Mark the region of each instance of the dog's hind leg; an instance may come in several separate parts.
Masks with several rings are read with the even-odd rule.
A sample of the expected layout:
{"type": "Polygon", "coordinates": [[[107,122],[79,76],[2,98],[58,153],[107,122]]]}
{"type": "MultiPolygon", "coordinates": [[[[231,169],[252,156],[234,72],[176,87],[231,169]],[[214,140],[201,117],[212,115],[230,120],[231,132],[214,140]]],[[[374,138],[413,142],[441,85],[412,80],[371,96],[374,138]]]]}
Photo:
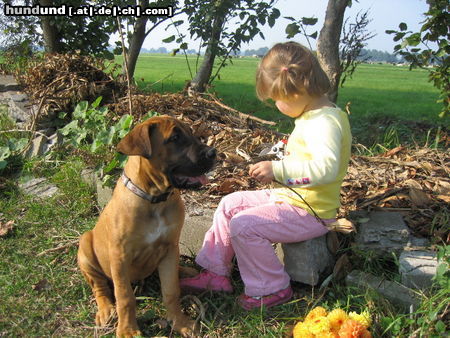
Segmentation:
{"type": "Polygon", "coordinates": [[[86,280],[91,287],[97,303],[98,309],[96,316],[96,326],[106,326],[114,316],[115,310],[113,303],[112,292],[108,279],[101,269],[93,249],[92,242],[92,232],[90,231],[82,235],[80,239],[78,254],[78,264],[86,280]]]}

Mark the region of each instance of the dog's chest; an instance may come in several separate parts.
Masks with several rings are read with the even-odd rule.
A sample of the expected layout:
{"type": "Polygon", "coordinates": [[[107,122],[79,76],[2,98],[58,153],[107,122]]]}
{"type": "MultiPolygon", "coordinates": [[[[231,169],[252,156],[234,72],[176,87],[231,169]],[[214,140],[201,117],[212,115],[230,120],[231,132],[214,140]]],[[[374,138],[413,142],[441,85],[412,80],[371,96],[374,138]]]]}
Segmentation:
{"type": "Polygon", "coordinates": [[[170,224],[165,216],[160,213],[156,213],[152,216],[151,221],[145,228],[144,240],[147,245],[153,245],[158,242],[162,241],[165,242],[170,236],[176,226],[175,224],[170,224]]]}

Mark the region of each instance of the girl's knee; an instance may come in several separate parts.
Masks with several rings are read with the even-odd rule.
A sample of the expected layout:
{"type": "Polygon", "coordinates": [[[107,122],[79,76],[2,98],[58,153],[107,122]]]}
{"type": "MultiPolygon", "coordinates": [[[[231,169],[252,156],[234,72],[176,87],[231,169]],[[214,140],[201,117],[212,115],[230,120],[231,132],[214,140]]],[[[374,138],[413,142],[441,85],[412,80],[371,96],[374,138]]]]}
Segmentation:
{"type": "Polygon", "coordinates": [[[242,204],[242,199],[239,195],[239,190],[238,192],[234,192],[227,195],[223,197],[219,203],[217,210],[221,210],[223,212],[228,213],[232,210],[238,207],[242,204]]]}
{"type": "Polygon", "coordinates": [[[244,213],[237,213],[230,221],[230,237],[245,236],[245,237],[250,236],[252,236],[253,233],[252,228],[252,224],[254,224],[254,220],[252,216],[251,215],[247,215],[244,213]]]}

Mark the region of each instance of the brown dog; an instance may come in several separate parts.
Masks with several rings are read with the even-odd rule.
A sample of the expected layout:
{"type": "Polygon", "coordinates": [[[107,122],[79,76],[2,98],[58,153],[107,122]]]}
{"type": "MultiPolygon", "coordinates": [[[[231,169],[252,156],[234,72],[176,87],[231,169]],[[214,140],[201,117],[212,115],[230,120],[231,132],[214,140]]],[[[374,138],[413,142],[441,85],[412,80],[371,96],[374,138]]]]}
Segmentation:
{"type": "Polygon", "coordinates": [[[136,126],[118,145],[118,151],[130,156],[124,170],[124,174],[117,184],[112,197],[101,214],[95,228],[81,236],[78,254],[78,263],[82,272],[92,289],[98,306],[96,325],[103,326],[110,320],[114,312],[113,293],[108,282],[113,281],[118,320],[117,336],[130,336],[141,335],[136,320],[135,297],[132,289],[131,282],[144,279],[158,268],[163,300],[167,310],[167,318],[173,322],[173,328],[184,336],[194,333],[194,321],[189,320],[181,311],[178,269],[179,255],[179,238],[184,219],[184,208],[178,188],[193,188],[201,186],[205,178],[203,174],[212,168],[216,154],[215,149],[207,146],[194,137],[188,127],[174,118],[161,116],[152,118],[136,126]]]}

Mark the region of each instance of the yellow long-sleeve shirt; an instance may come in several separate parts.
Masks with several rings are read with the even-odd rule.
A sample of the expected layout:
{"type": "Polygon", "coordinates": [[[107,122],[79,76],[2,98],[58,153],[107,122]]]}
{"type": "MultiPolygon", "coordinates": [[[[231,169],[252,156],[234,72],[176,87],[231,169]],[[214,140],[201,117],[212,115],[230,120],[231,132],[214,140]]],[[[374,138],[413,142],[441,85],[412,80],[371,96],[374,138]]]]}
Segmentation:
{"type": "MultiPolygon", "coordinates": [[[[341,109],[332,107],[324,107],[319,109],[306,112],[295,120],[295,127],[288,140],[285,152],[285,157],[279,161],[271,161],[275,179],[295,189],[307,202],[322,219],[334,218],[340,205],[340,188],[347,171],[351,148],[351,132],[347,116],[341,109]]],[[[294,193],[286,188],[273,189],[273,198],[283,200],[291,204],[302,208],[312,214],[310,208],[294,193]]]]}

